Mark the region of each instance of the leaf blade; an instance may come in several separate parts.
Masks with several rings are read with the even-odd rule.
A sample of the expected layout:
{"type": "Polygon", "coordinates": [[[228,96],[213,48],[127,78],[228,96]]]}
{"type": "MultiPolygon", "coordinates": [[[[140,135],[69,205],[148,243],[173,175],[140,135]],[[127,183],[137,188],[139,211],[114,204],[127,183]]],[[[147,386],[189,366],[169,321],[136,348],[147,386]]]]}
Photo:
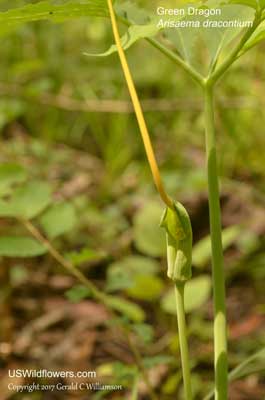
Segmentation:
{"type": "Polygon", "coordinates": [[[27,4],[23,6],[0,13],[0,35],[6,34],[20,26],[26,23],[42,20],[51,20],[55,22],[61,22],[65,20],[80,17],[90,16],[99,17],[108,17],[108,8],[105,0],[87,0],[86,3],[80,1],[76,2],[68,2],[62,5],[54,5],[53,1],[47,0],[49,1],[43,1],[33,4],[27,4]]]}
{"type": "Polygon", "coordinates": [[[47,249],[41,244],[34,239],[29,237],[23,236],[2,236],[0,239],[0,256],[9,257],[22,257],[20,258],[29,257],[33,257],[42,255],[46,253],[47,249]]]}
{"type": "Polygon", "coordinates": [[[9,201],[0,200],[0,217],[18,217],[26,219],[31,219],[35,217],[45,209],[51,202],[51,189],[49,185],[45,182],[35,181],[26,183],[25,185],[19,187],[14,191],[13,195],[9,201]]]}
{"type": "Polygon", "coordinates": [[[71,231],[74,227],[77,221],[77,217],[74,208],[72,204],[68,202],[64,202],[55,204],[48,209],[40,218],[40,222],[45,232],[50,239],[55,239],[55,238],[71,231]]]}
{"type": "MultiPolygon", "coordinates": [[[[121,38],[121,43],[124,50],[128,49],[135,43],[139,40],[145,38],[149,38],[153,37],[159,32],[159,28],[155,25],[154,24],[150,24],[148,25],[133,25],[129,27],[127,31],[121,38]]],[[[111,47],[105,52],[97,54],[85,53],[83,54],[87,56],[100,57],[105,57],[117,52],[117,46],[113,44],[113,45],[109,46],[111,47]]]]}

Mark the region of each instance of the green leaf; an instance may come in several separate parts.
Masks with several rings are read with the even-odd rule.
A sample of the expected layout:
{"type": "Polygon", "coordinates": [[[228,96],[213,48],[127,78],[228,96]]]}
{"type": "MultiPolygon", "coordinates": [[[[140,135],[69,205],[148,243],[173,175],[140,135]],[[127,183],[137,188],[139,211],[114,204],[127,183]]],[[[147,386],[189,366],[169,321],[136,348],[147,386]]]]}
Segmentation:
{"type": "Polygon", "coordinates": [[[105,298],[106,302],[110,307],[119,312],[131,320],[137,322],[143,322],[145,318],[145,313],[141,307],[136,304],[135,304],[120,297],[108,295],[105,298]]]}
{"type": "Polygon", "coordinates": [[[13,195],[9,201],[0,201],[0,216],[13,217],[21,217],[27,219],[33,218],[43,211],[51,202],[51,189],[49,185],[44,182],[34,181],[26,184],[18,188],[14,191],[13,195]]]}
{"type": "Polygon", "coordinates": [[[200,307],[209,299],[211,291],[211,278],[207,275],[202,275],[187,282],[185,286],[184,302],[185,304],[185,311],[188,312],[192,311],[200,307]]]}
{"type": "Polygon", "coordinates": [[[26,178],[27,174],[24,168],[21,166],[17,164],[9,163],[5,163],[0,165],[0,196],[1,196],[9,194],[11,189],[12,185],[23,182],[26,178]]]}
{"type": "Polygon", "coordinates": [[[153,275],[158,271],[159,267],[158,263],[154,260],[149,259],[145,257],[139,256],[128,256],[117,262],[112,263],[108,268],[107,275],[107,282],[106,291],[113,291],[125,289],[135,286],[135,279],[140,275],[153,275]]]}
{"type": "Polygon", "coordinates": [[[154,337],[154,331],[152,326],[144,323],[140,323],[142,324],[135,324],[131,327],[134,331],[141,339],[144,343],[151,343],[154,337]]]}
{"type": "Polygon", "coordinates": [[[122,362],[117,361],[113,363],[112,364],[112,373],[107,375],[112,376],[113,376],[116,382],[127,382],[127,385],[130,384],[135,377],[138,373],[138,368],[136,365],[132,364],[130,365],[122,363],[122,362]]]}
{"type": "Polygon", "coordinates": [[[86,262],[97,259],[104,256],[106,254],[99,252],[95,251],[89,248],[83,248],[78,252],[74,252],[66,253],[66,257],[73,265],[78,266],[86,262]]]}
{"type": "Polygon", "coordinates": [[[45,254],[48,250],[44,246],[35,240],[29,237],[2,236],[0,239],[0,256],[13,257],[33,257],[45,254]]]}
{"type": "Polygon", "coordinates": [[[92,293],[91,292],[86,286],[82,285],[77,285],[73,287],[65,292],[65,296],[72,302],[77,303],[82,300],[88,297],[91,297],[92,293]]]}
{"type": "Polygon", "coordinates": [[[67,2],[62,5],[55,5],[53,1],[43,1],[32,4],[28,4],[24,6],[6,11],[0,13],[0,35],[6,34],[25,23],[42,20],[50,20],[56,22],[61,22],[68,19],[79,17],[91,16],[96,17],[108,17],[108,10],[106,0],[87,0],[83,1],[67,2]]]}
{"type": "Polygon", "coordinates": [[[41,225],[49,238],[53,239],[70,231],[73,229],[77,222],[77,218],[74,206],[71,203],[65,202],[56,204],[49,208],[41,217],[40,221],[41,225]]]}
{"type": "MultiPolygon", "coordinates": [[[[242,27],[217,27],[213,28],[205,28],[201,30],[202,37],[208,50],[210,57],[210,64],[215,64],[222,50],[233,41],[242,30],[242,27]],[[212,33],[214,28],[214,34],[212,33]]],[[[224,4],[221,8],[218,4],[221,9],[221,15],[215,16],[209,18],[210,21],[215,21],[219,22],[226,21],[232,21],[237,20],[238,22],[251,21],[254,19],[254,11],[250,8],[243,5],[224,4]]],[[[213,5],[215,2],[213,0],[213,5]]]]}
{"type": "Polygon", "coordinates": [[[16,286],[26,282],[29,277],[29,271],[26,267],[26,266],[18,264],[14,264],[10,270],[10,280],[11,286],[16,286]]]}
{"type": "Polygon", "coordinates": [[[164,286],[163,281],[159,278],[155,276],[145,275],[138,275],[134,280],[134,284],[129,288],[126,291],[127,295],[138,300],[149,301],[153,301],[158,299],[162,292],[164,286]]]}
{"type": "Polygon", "coordinates": [[[252,8],[256,10],[258,7],[258,5],[259,3],[262,10],[265,6],[265,1],[263,0],[230,0],[229,3],[230,4],[238,4],[252,8]]]}
{"type": "MultiPolygon", "coordinates": [[[[185,307],[185,311],[190,312],[202,306],[208,299],[210,295],[211,289],[211,278],[207,275],[203,275],[189,280],[185,285],[184,299],[185,307]]],[[[170,289],[164,296],[162,300],[161,306],[163,310],[171,314],[176,314],[175,289],[170,289]]]]}
{"type": "Polygon", "coordinates": [[[165,255],[166,251],[166,245],[165,236],[163,232],[159,226],[161,217],[162,210],[160,205],[155,202],[149,202],[136,213],[133,220],[133,228],[134,240],[136,248],[141,252],[150,256],[157,257],[165,255]]]}
{"type": "MultiPolygon", "coordinates": [[[[203,268],[210,261],[211,257],[211,238],[209,234],[208,236],[200,240],[193,248],[193,265],[199,268],[203,268]]],[[[223,250],[225,250],[234,243],[241,233],[241,229],[238,225],[234,225],[227,228],[222,231],[222,236],[223,250]]]]}
{"type": "Polygon", "coordinates": [[[162,393],[168,396],[170,395],[172,396],[175,392],[176,390],[179,386],[182,380],[182,376],[181,371],[176,372],[176,373],[169,375],[162,387],[162,393]]]}
{"type": "MultiPolygon", "coordinates": [[[[155,24],[151,24],[147,25],[133,25],[129,27],[127,32],[121,37],[121,43],[124,50],[126,50],[131,47],[134,43],[143,38],[153,37],[154,36],[158,33],[159,29],[155,24]]],[[[112,45],[107,51],[103,53],[97,54],[84,53],[84,55],[90,56],[103,57],[108,56],[112,54],[117,51],[117,47],[116,45],[112,45]]]]}
{"type": "MultiPolygon", "coordinates": [[[[185,23],[186,26],[175,28],[165,28],[165,35],[168,40],[172,42],[176,49],[185,61],[195,67],[196,69],[200,67],[201,62],[197,59],[198,52],[197,51],[198,44],[203,43],[209,55],[208,67],[215,65],[220,54],[235,38],[244,28],[235,26],[218,26],[225,21],[235,21],[239,22],[252,21],[254,18],[254,10],[243,5],[235,4],[223,4],[219,1],[213,0],[209,0],[203,3],[193,4],[191,6],[199,11],[204,10],[214,10],[221,9],[221,14],[208,15],[207,19],[204,15],[188,15],[189,6],[185,6],[186,13],[179,23],[185,23]]],[[[176,19],[169,18],[175,22],[176,19]]],[[[163,26],[166,27],[165,23],[163,26]]]]}
{"type": "Polygon", "coordinates": [[[124,2],[115,4],[115,10],[117,14],[118,15],[134,24],[143,25],[145,25],[150,22],[153,17],[150,12],[139,7],[133,2],[129,1],[124,2]]]}
{"type": "Polygon", "coordinates": [[[151,301],[157,299],[160,295],[163,289],[163,281],[159,278],[152,275],[157,272],[159,267],[157,262],[141,256],[128,256],[122,260],[114,263],[109,266],[107,274],[107,283],[106,290],[111,292],[118,290],[126,290],[127,295],[139,300],[151,301]]]}
{"type": "MultiPolygon", "coordinates": [[[[177,51],[181,56],[187,63],[192,64],[195,54],[196,44],[198,40],[198,36],[199,28],[181,27],[183,28],[165,28],[164,33],[165,37],[172,43],[177,51]]],[[[184,21],[194,20],[190,17],[182,18],[184,21]]],[[[176,21],[176,18],[173,20],[176,21]]],[[[180,18],[177,18],[178,21],[180,18]]]]}
{"type": "MultiPolygon", "coordinates": [[[[117,14],[126,19],[132,24],[143,25],[151,24],[157,28],[157,32],[163,29],[161,23],[168,19],[167,17],[154,16],[148,11],[138,7],[135,3],[126,2],[119,5],[115,7],[117,14]]],[[[187,54],[188,49],[186,47],[190,46],[191,50],[193,47],[193,42],[190,41],[191,37],[188,37],[188,33],[185,31],[185,40],[183,37],[181,30],[173,29],[164,29],[165,35],[174,44],[180,53],[184,58],[189,58],[187,54]],[[182,42],[184,40],[186,41],[186,45],[182,42]]],[[[181,16],[174,16],[174,21],[180,20],[183,17],[181,16]]],[[[182,8],[186,9],[185,4],[182,8]]]]}
{"type": "MultiPolygon", "coordinates": [[[[3,127],[20,117],[24,112],[26,108],[26,105],[24,101],[20,98],[11,98],[9,99],[5,97],[3,97],[0,101],[0,129],[3,129],[3,127]]],[[[1,33],[1,26],[0,28],[0,35],[1,33]]]]}

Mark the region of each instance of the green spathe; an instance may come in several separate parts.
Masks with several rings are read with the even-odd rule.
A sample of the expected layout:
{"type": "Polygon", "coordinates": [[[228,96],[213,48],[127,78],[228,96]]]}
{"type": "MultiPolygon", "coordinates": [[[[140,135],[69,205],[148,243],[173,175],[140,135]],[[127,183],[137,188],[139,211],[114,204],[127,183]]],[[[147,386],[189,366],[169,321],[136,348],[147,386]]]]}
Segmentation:
{"type": "Polygon", "coordinates": [[[160,226],[165,228],[167,233],[167,252],[168,270],[166,275],[175,282],[184,282],[190,279],[192,274],[191,268],[192,264],[192,229],[189,216],[186,210],[182,204],[178,202],[174,202],[174,208],[166,208],[161,221],[160,226]]]}

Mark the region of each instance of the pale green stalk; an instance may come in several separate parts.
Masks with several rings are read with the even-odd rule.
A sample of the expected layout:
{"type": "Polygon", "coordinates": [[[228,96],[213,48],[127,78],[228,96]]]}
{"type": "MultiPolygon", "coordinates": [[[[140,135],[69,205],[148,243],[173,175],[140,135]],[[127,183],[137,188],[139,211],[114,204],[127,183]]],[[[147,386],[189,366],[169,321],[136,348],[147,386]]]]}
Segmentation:
{"type": "Polygon", "coordinates": [[[214,118],[213,89],[211,85],[206,85],[204,92],[205,102],[205,117],[206,139],[207,168],[208,180],[209,204],[210,223],[212,254],[212,273],[214,296],[214,336],[215,390],[215,400],[227,400],[228,384],[227,338],[227,326],[226,315],[225,292],[225,282],[223,256],[222,241],[221,215],[219,195],[217,157],[214,118]]]}
{"type": "Polygon", "coordinates": [[[259,25],[261,21],[261,11],[257,10],[253,26],[248,29],[242,37],[238,44],[231,53],[219,67],[205,80],[204,89],[206,144],[207,173],[208,177],[209,205],[212,255],[212,273],[214,297],[214,353],[215,375],[215,400],[228,400],[228,366],[227,343],[227,328],[225,294],[225,280],[222,241],[222,233],[221,218],[220,199],[218,181],[217,154],[214,115],[214,87],[216,83],[232,65],[236,60],[240,52],[244,45],[259,25]]]}
{"type": "Polygon", "coordinates": [[[179,339],[180,348],[183,380],[184,386],[185,400],[192,400],[192,393],[191,376],[190,369],[189,356],[187,336],[186,321],[185,317],[184,300],[184,292],[185,282],[175,282],[175,293],[177,313],[179,339]]]}

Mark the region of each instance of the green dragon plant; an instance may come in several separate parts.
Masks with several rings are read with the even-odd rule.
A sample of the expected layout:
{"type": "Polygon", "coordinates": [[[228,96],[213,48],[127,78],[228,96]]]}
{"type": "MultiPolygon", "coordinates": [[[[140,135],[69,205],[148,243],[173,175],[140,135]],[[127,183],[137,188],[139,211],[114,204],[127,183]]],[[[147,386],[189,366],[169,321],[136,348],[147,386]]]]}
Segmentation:
{"type": "Polygon", "coordinates": [[[181,204],[177,202],[173,202],[164,189],[149,135],[140,103],[122,45],[119,34],[115,14],[111,0],[108,0],[111,21],[115,40],[120,60],[131,97],[142,137],[155,184],[160,195],[167,207],[161,221],[161,226],[165,228],[167,233],[168,276],[175,283],[176,299],[181,354],[184,384],[185,394],[187,399],[192,399],[191,381],[188,352],[187,336],[184,306],[184,287],[185,283],[191,276],[192,231],[189,215],[181,204]]]}
{"type": "MultiPolygon", "coordinates": [[[[172,52],[151,37],[157,33],[158,24],[156,20],[146,25],[134,25],[134,21],[130,19],[130,8],[122,16],[118,14],[122,22],[130,26],[128,34],[120,39],[117,22],[112,0],[107,0],[112,27],[116,45],[103,55],[107,55],[117,50],[131,97],[155,184],[162,199],[167,206],[160,225],[166,229],[168,268],[168,276],[175,284],[176,304],[184,386],[186,400],[192,400],[192,394],[184,304],[184,291],[185,283],[191,276],[192,252],[192,231],[189,215],[183,206],[178,202],[173,202],[164,189],[141,107],[124,51],[128,47],[141,37],[145,37],[149,42],[186,71],[200,86],[203,92],[204,98],[206,148],[206,158],[208,182],[210,225],[212,252],[212,268],[214,295],[214,334],[215,400],[226,400],[228,396],[228,367],[227,344],[227,328],[225,294],[225,281],[222,242],[221,212],[220,208],[217,157],[214,112],[214,95],[217,82],[237,59],[264,36],[264,27],[259,33],[259,29],[265,17],[263,10],[265,6],[264,2],[254,1],[247,2],[243,1],[244,6],[231,6],[241,22],[236,26],[243,27],[248,26],[248,28],[233,49],[226,57],[223,62],[219,63],[219,58],[222,48],[235,39],[240,30],[238,29],[222,32],[220,43],[214,45],[214,53],[206,77],[196,70],[185,56],[181,57],[185,44],[189,47],[190,36],[185,39],[185,31],[182,35],[182,48],[178,48],[178,54],[172,52]],[[244,26],[244,21],[253,14],[249,8],[255,9],[254,20],[244,26]]],[[[202,32],[208,38],[215,33],[202,32]]],[[[216,3],[209,3],[209,9],[216,7],[216,3]]],[[[233,16],[229,12],[227,17],[233,16]]]]}

